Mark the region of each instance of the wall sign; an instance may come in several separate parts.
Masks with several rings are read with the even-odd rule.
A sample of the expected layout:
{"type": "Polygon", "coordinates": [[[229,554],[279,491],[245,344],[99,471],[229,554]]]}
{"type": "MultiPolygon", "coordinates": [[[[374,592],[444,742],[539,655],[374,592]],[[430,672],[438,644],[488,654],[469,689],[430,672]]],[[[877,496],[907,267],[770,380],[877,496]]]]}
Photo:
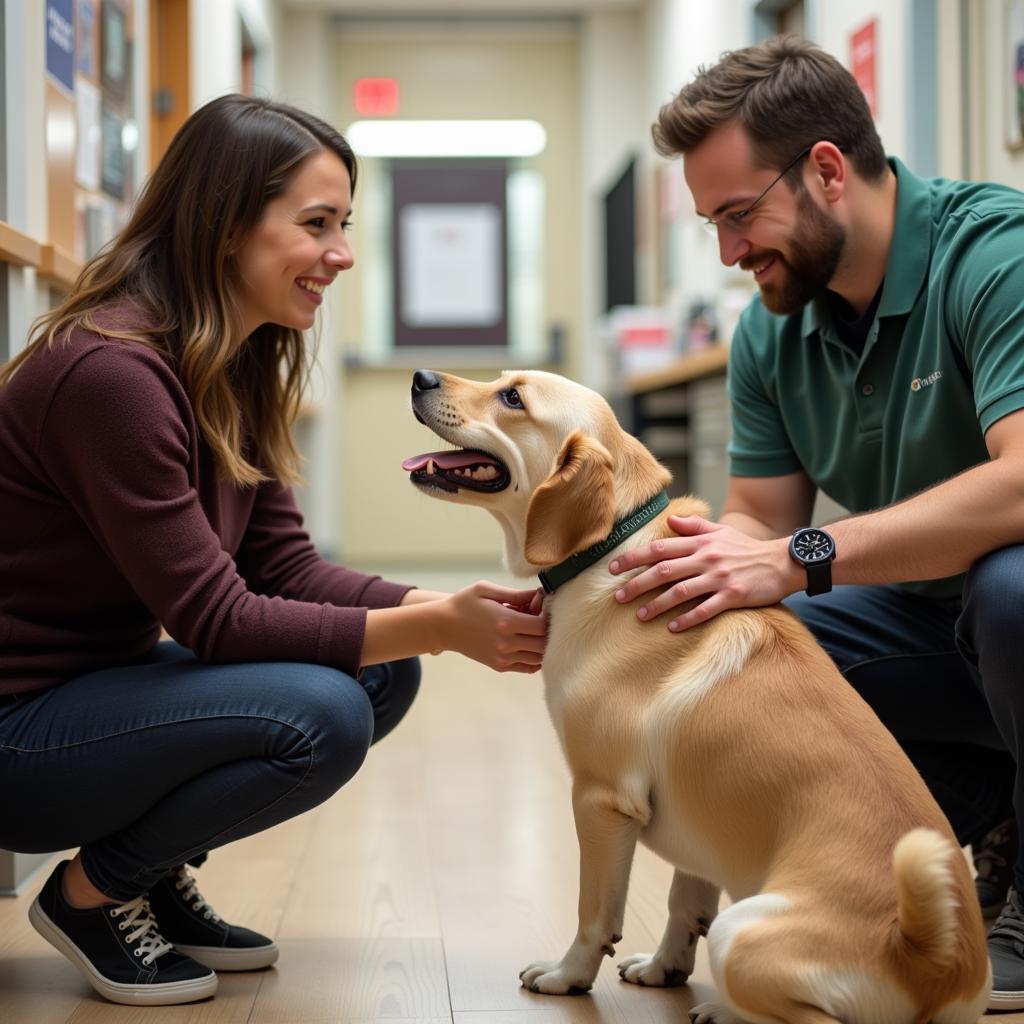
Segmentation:
{"type": "Polygon", "coordinates": [[[850,69],[867,100],[872,117],[877,120],[879,113],[877,70],[878,48],[878,18],[873,18],[850,35],[850,69]]]}
{"type": "Polygon", "coordinates": [[[46,22],[46,70],[53,80],[69,92],[74,92],[75,30],[73,0],[46,0],[45,18],[46,22]]]}

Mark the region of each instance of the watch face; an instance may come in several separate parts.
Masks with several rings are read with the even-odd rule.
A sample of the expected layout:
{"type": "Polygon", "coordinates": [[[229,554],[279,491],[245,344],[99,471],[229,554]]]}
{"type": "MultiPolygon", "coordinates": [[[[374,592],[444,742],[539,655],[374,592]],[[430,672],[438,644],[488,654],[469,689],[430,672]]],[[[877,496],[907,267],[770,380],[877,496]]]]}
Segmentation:
{"type": "Polygon", "coordinates": [[[816,562],[830,559],[834,556],[835,547],[834,542],[830,535],[821,530],[810,528],[798,532],[793,538],[792,548],[795,555],[801,562],[816,562]]]}

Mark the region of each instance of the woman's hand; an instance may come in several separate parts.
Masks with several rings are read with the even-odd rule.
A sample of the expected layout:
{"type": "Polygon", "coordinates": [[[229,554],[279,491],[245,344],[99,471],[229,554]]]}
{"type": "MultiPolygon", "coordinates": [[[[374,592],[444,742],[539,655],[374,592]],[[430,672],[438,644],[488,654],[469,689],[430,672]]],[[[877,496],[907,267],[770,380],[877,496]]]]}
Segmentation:
{"type": "Polygon", "coordinates": [[[701,602],[669,622],[668,629],[679,631],[700,623],[729,608],[755,607],[773,604],[803,587],[802,572],[788,556],[788,539],[758,540],[732,527],[719,524],[694,516],[687,517],[669,516],[668,523],[680,537],[662,539],[626,552],[610,563],[610,571],[615,575],[642,566],[651,566],[622,585],[615,598],[622,604],[654,590],[669,587],[636,610],[639,619],[650,620],[682,604],[696,600],[701,602]]]}
{"type": "Polygon", "coordinates": [[[497,671],[535,672],[540,668],[546,640],[546,618],[542,613],[543,591],[539,589],[519,590],[484,581],[480,581],[444,599],[446,616],[442,628],[442,640],[445,649],[456,651],[497,671]]]}

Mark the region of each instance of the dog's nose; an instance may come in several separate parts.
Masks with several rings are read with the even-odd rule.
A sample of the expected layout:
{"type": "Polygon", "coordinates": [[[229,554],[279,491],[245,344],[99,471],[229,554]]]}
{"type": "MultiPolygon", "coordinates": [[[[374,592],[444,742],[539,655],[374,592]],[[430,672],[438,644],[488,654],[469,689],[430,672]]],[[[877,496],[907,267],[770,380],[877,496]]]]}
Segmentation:
{"type": "Polygon", "coordinates": [[[421,369],[414,372],[413,388],[413,392],[424,391],[435,389],[440,386],[440,379],[430,370],[421,369]]]}

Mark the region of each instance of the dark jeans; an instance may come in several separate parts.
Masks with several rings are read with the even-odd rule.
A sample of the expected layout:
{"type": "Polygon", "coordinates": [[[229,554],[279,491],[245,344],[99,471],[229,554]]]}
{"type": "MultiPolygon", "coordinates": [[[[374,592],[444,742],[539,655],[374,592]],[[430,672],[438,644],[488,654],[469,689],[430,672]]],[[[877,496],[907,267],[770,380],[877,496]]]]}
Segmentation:
{"type": "Polygon", "coordinates": [[[0,847],[22,852],[46,852],[80,846],[87,877],[113,900],[128,900],[146,891],[171,867],[201,857],[206,851],[263,830],[321,804],[351,778],[361,766],[369,747],[397,725],[416,696],[421,672],[417,658],[367,668],[358,681],[338,670],[302,663],[203,664],[178,644],[162,643],[138,663],[85,674],[27,700],[0,702],[0,847]]]}
{"type": "MultiPolygon", "coordinates": [[[[1024,779],[1019,770],[1024,761],[1024,656],[1020,654],[1024,628],[1024,544],[993,551],[978,561],[968,573],[961,599],[931,600],[893,586],[839,586],[826,596],[794,595],[785,602],[803,619],[846,677],[894,735],[929,786],[963,844],[974,842],[1012,813],[1024,824],[1024,779]]],[[[1024,851],[1015,865],[1015,885],[1024,892],[1024,851]]]]}

